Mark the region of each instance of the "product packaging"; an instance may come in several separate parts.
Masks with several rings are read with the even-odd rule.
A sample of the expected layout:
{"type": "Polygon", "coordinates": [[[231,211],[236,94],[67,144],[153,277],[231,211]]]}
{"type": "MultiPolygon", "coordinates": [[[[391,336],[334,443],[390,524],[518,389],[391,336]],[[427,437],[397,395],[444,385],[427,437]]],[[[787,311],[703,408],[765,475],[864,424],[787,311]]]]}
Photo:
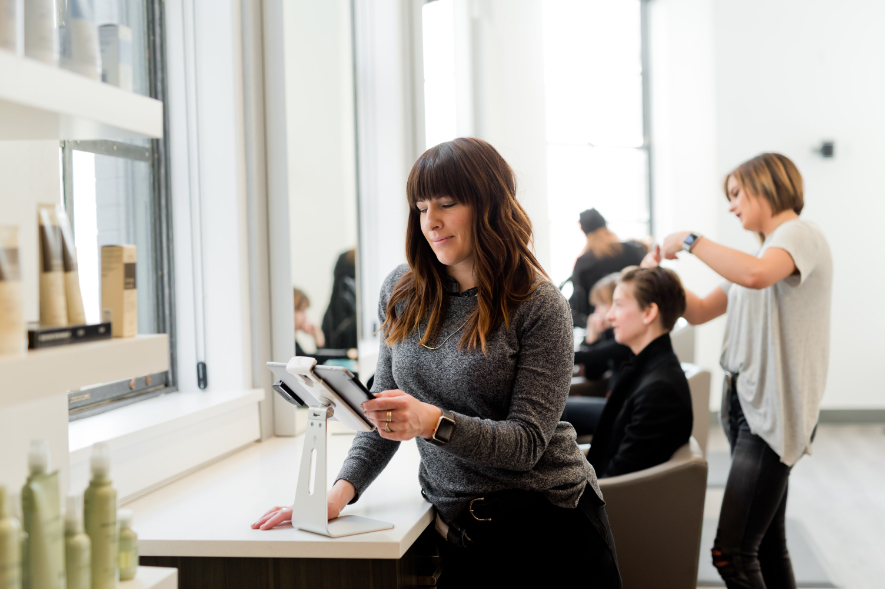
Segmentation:
{"type": "Polygon", "coordinates": [[[48,469],[49,455],[45,440],[32,440],[29,455],[30,474],[22,490],[22,510],[24,514],[24,528],[28,535],[28,568],[26,572],[31,587],[43,589],[65,589],[65,566],[64,543],[59,497],[59,480],[57,471],[50,473],[48,469]]]}
{"type": "Polygon", "coordinates": [[[133,511],[126,509],[122,509],[118,511],[118,519],[120,527],[119,538],[119,560],[120,580],[130,580],[134,578],[137,572],[139,559],[137,534],[132,529],[133,511]]]}
{"type": "Polygon", "coordinates": [[[21,21],[23,13],[18,0],[0,0],[0,49],[6,50],[17,54],[21,53],[20,32],[19,24],[21,21]]]}
{"type": "Polygon", "coordinates": [[[40,324],[49,327],[62,327],[68,324],[64,279],[64,267],[62,238],[57,209],[59,205],[38,204],[40,260],[40,324]]]}
{"type": "Polygon", "coordinates": [[[67,0],[63,26],[59,29],[60,45],[60,59],[62,67],[97,81],[101,79],[101,69],[98,30],[94,18],[94,5],[92,0],[67,0]]]}
{"type": "Polygon", "coordinates": [[[4,486],[0,485],[0,589],[20,589],[22,580],[22,556],[21,552],[22,546],[22,533],[21,524],[12,512],[11,497],[4,486]]]}
{"type": "Polygon", "coordinates": [[[113,24],[99,26],[99,36],[101,52],[101,77],[102,81],[128,91],[133,91],[132,54],[132,33],[130,28],[122,25],[113,24]]]}
{"type": "Polygon", "coordinates": [[[91,589],[91,541],[85,533],[83,526],[83,513],[82,496],[75,494],[69,494],[67,498],[65,520],[65,553],[67,589],[91,589]]]}
{"type": "Polygon", "coordinates": [[[86,324],[86,319],[79,282],[78,263],[73,234],[68,217],[64,209],[58,205],[57,212],[62,239],[63,259],[64,278],[68,325],[82,326],[86,324]]]}
{"type": "Polygon", "coordinates": [[[92,477],[84,495],[86,532],[91,541],[92,559],[92,589],[115,589],[119,575],[118,560],[117,495],[109,477],[110,453],[107,443],[95,443],[91,460],[92,477]]]}
{"type": "Polygon", "coordinates": [[[57,7],[56,0],[24,0],[24,51],[26,56],[54,66],[58,66],[58,46],[57,7]]]}
{"type": "Polygon", "coordinates": [[[20,275],[18,240],[18,228],[10,226],[0,226],[0,355],[20,354],[25,352],[25,326],[23,312],[22,287],[20,275]]]}
{"type": "Polygon", "coordinates": [[[101,273],[102,277],[101,294],[101,304],[103,317],[106,310],[110,311],[113,337],[133,337],[138,333],[137,316],[136,262],[136,248],[133,244],[122,246],[102,246],[101,251],[101,273]]]}

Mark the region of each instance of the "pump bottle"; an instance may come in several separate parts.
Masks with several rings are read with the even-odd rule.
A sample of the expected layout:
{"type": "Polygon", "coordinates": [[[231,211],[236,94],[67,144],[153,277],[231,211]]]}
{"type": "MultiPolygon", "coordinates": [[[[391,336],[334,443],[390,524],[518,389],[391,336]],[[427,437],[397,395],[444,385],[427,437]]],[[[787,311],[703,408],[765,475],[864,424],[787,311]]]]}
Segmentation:
{"type": "Polygon", "coordinates": [[[92,478],[84,494],[85,514],[85,530],[91,541],[92,579],[92,589],[115,589],[119,577],[118,564],[117,495],[109,477],[110,453],[107,443],[95,443],[91,460],[92,478]]]}

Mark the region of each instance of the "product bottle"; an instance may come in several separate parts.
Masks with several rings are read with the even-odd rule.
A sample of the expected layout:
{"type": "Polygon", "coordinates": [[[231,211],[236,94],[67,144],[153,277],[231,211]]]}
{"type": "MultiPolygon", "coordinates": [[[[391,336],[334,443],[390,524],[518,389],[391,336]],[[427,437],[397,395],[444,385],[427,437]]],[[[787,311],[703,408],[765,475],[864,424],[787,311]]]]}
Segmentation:
{"type": "Polygon", "coordinates": [[[22,532],[20,523],[11,513],[11,498],[7,493],[6,487],[0,485],[0,589],[21,589],[22,585],[21,572],[21,547],[21,536],[22,532]]]}
{"type": "Polygon", "coordinates": [[[51,65],[58,65],[58,47],[57,9],[56,0],[24,0],[24,30],[25,34],[24,45],[25,55],[51,65]]]}
{"type": "Polygon", "coordinates": [[[0,0],[0,48],[15,53],[19,53],[19,23],[22,16],[22,11],[18,4],[18,0],[0,0]]]}
{"type": "Polygon", "coordinates": [[[67,496],[65,523],[65,554],[67,589],[91,589],[91,541],[84,531],[82,505],[81,497],[75,493],[67,496]]]}
{"type": "Polygon", "coordinates": [[[19,259],[18,227],[0,225],[0,355],[13,354],[23,354],[27,351],[23,304],[22,286],[19,259]]]}
{"type": "Polygon", "coordinates": [[[24,520],[21,505],[21,497],[17,494],[10,494],[10,504],[12,508],[12,515],[21,525],[21,582],[22,589],[30,589],[30,584],[29,569],[30,565],[29,554],[29,540],[28,535],[22,524],[24,520]]]}
{"type": "Polygon", "coordinates": [[[126,509],[118,510],[118,521],[120,522],[119,543],[119,560],[120,580],[129,580],[134,578],[136,574],[139,561],[137,535],[132,529],[133,511],[126,509]]]}
{"type": "Polygon", "coordinates": [[[115,589],[118,578],[117,499],[116,492],[109,477],[109,446],[105,443],[95,443],[91,460],[92,478],[84,495],[86,532],[91,541],[92,563],[92,589],[115,589]]]}
{"type": "Polygon", "coordinates": [[[88,77],[97,81],[101,80],[101,68],[98,30],[94,18],[94,6],[93,0],[67,0],[66,5],[64,24],[59,30],[60,42],[60,59],[62,67],[88,77]]]}
{"type": "Polygon", "coordinates": [[[22,509],[24,516],[24,528],[28,535],[28,568],[25,572],[32,587],[36,589],[65,589],[64,550],[63,529],[60,510],[58,472],[48,472],[49,454],[45,440],[33,440],[30,447],[29,458],[30,474],[22,490],[22,509]]]}

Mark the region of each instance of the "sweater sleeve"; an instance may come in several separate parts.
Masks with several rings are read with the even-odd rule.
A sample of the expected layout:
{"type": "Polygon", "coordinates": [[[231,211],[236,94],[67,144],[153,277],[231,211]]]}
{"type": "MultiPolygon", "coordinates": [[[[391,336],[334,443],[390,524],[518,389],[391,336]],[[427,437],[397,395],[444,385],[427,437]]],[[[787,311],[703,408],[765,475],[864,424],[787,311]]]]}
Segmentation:
{"type": "Polygon", "coordinates": [[[450,453],[479,464],[520,472],[530,471],[544,453],[562,414],[568,393],[572,370],[574,347],[569,306],[560,292],[547,282],[538,287],[533,299],[522,304],[529,306],[528,311],[512,328],[517,330],[519,341],[519,353],[513,382],[510,410],[505,420],[501,421],[471,417],[455,413],[455,430],[449,443],[442,447],[450,453]]]}
{"type": "Polygon", "coordinates": [[[638,471],[667,461],[678,448],[688,441],[691,434],[692,424],[691,408],[681,402],[679,396],[669,383],[658,382],[650,386],[648,390],[637,394],[637,401],[620,444],[614,452],[604,472],[599,477],[610,477],[638,471]]]}
{"type": "MultiPolygon", "coordinates": [[[[351,503],[356,502],[365,490],[387,466],[400,446],[400,442],[382,438],[377,430],[370,432],[359,432],[356,436],[347,457],[344,462],[336,480],[345,479],[353,485],[357,493],[351,503]]],[[[393,378],[391,349],[384,341],[382,336],[374,381],[371,392],[375,393],[399,388],[393,378]]],[[[387,277],[384,283],[379,303],[379,324],[383,324],[386,316],[386,305],[397,282],[404,272],[403,267],[399,267],[387,277]]]]}

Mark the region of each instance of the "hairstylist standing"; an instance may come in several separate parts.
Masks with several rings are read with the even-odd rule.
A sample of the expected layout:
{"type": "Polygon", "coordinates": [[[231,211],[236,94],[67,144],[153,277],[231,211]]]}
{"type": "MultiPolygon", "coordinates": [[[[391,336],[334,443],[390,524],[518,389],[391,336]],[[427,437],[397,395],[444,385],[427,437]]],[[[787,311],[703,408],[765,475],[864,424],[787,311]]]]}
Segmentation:
{"type": "MultiPolygon", "coordinates": [[[[785,515],[790,468],[810,450],[826,380],[829,356],[829,333],[833,262],[828,244],[819,227],[798,217],[804,205],[802,179],[794,163],[781,154],[765,153],[745,162],[726,177],[725,189],[731,210],[746,228],[764,239],[757,257],[731,249],[696,234],[686,232],[669,235],[663,243],[663,256],[672,260],[681,249],[692,253],[728,281],[703,299],[687,292],[686,320],[697,325],[728,312],[721,366],[727,371],[721,413],[722,424],[731,445],[733,459],[723,501],[712,559],[728,588],[796,588],[786,541],[785,515]]],[[[661,260],[658,247],[643,264],[652,266],[661,260]]]]}
{"type": "MultiPolygon", "coordinates": [[[[358,434],[328,498],[329,517],[337,517],[346,504],[355,502],[389,462],[402,441],[415,439],[421,456],[419,479],[424,497],[436,507],[438,537],[445,564],[439,587],[488,587],[531,582],[572,586],[576,579],[591,587],[620,587],[614,545],[594,472],[575,442],[574,428],[559,420],[568,393],[573,361],[573,340],[570,309],[562,294],[551,284],[531,251],[531,222],[515,197],[515,175],[499,153],[485,141],[461,138],[432,147],[417,160],[407,182],[407,195],[410,212],[406,236],[407,264],[393,270],[382,286],[379,314],[384,334],[373,389],[377,398],[363,404],[377,431],[358,434]]],[[[292,515],[281,510],[261,524],[269,528],[292,515]]]]}

